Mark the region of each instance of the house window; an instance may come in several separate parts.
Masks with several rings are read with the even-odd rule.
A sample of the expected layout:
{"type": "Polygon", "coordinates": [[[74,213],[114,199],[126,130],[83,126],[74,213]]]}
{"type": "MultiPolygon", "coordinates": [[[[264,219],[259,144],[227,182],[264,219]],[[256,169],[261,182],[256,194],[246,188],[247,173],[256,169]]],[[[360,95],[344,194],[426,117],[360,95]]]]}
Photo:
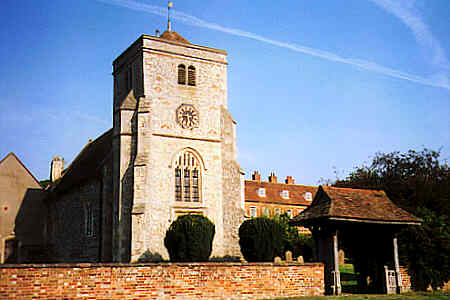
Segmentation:
{"type": "Polygon", "coordinates": [[[292,218],[293,217],[293,213],[292,209],[288,209],[290,210],[286,210],[288,211],[286,212],[289,218],[292,218]]]}
{"type": "Polygon", "coordinates": [[[175,200],[179,202],[201,202],[201,175],[200,164],[193,152],[185,151],[181,153],[176,162],[175,173],[175,200]]]}
{"type": "Polygon", "coordinates": [[[251,206],[249,210],[250,212],[250,217],[257,217],[257,208],[253,206],[252,207],[251,206]]]}
{"type": "Polygon", "coordinates": [[[270,217],[270,209],[267,207],[263,207],[263,215],[268,217],[269,215],[270,217]]]}
{"type": "Polygon", "coordinates": [[[304,195],[305,200],[310,201],[312,201],[312,193],[310,192],[306,192],[304,195]]]}
{"type": "Polygon", "coordinates": [[[196,71],[194,66],[189,66],[188,69],[188,85],[193,86],[197,85],[196,84],[196,75],[195,71],[196,71]]]}
{"type": "Polygon", "coordinates": [[[91,237],[94,235],[94,219],[93,208],[91,203],[87,203],[86,205],[85,214],[85,230],[86,236],[91,237]]]}
{"type": "Polygon", "coordinates": [[[275,215],[279,215],[277,216],[281,215],[281,208],[275,208],[275,215]]]}
{"type": "Polygon", "coordinates": [[[258,191],[258,196],[261,197],[266,197],[266,192],[265,188],[259,188],[258,191]]]}
{"type": "Polygon", "coordinates": [[[285,199],[289,199],[289,192],[288,190],[284,190],[280,193],[281,195],[281,197],[285,199]]]}
{"type": "Polygon", "coordinates": [[[180,64],[179,66],[178,64],[178,84],[186,85],[186,68],[184,64],[180,64]]]}

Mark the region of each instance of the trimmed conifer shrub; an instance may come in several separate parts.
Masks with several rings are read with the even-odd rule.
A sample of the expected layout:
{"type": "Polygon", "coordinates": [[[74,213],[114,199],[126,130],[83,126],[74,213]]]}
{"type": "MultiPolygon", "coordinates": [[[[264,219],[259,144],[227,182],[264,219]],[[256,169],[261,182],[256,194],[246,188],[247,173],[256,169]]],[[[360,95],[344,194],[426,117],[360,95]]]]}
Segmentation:
{"type": "Polygon", "coordinates": [[[191,215],[179,216],[170,226],[166,233],[164,244],[169,253],[170,261],[177,262],[199,262],[208,261],[212,251],[212,244],[215,233],[215,225],[207,218],[200,215],[191,215]]]}
{"type": "Polygon", "coordinates": [[[257,217],[244,221],[239,228],[239,242],[242,254],[248,262],[268,262],[273,261],[275,256],[282,256],[284,246],[283,235],[283,231],[280,223],[273,219],[265,217],[257,217]]]}

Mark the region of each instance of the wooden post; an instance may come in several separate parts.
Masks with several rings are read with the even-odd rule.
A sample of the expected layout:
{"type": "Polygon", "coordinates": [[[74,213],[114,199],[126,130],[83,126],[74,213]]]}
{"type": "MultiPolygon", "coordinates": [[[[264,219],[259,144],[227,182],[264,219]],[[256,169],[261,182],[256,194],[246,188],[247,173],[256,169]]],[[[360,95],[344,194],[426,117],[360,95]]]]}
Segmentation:
{"type": "Polygon", "coordinates": [[[340,279],[339,264],[338,243],[338,230],[337,230],[333,232],[333,259],[334,275],[335,295],[340,295],[341,293],[341,284],[340,279]]]}
{"type": "Polygon", "coordinates": [[[402,284],[401,279],[399,262],[398,251],[397,236],[394,236],[393,241],[394,259],[394,263],[396,279],[397,293],[401,293],[402,291],[402,284]]]}

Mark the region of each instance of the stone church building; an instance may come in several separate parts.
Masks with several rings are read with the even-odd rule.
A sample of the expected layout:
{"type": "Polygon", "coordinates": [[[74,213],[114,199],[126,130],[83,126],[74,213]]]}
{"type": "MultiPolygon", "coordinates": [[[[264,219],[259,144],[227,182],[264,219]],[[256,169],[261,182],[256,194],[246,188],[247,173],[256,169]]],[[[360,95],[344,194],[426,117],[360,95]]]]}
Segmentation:
{"type": "Polygon", "coordinates": [[[113,112],[113,128],[95,140],[89,142],[69,166],[64,169],[62,160],[58,157],[54,158],[51,165],[51,182],[46,200],[49,210],[47,218],[47,243],[53,257],[58,261],[135,261],[147,250],[168,257],[163,241],[167,229],[177,216],[188,213],[201,214],[212,220],[216,227],[212,256],[239,255],[238,230],[245,214],[243,173],[237,160],[236,133],[236,124],[227,108],[227,51],[192,44],[175,32],[168,30],[160,36],[142,35],[113,62],[114,89],[113,112]]]}

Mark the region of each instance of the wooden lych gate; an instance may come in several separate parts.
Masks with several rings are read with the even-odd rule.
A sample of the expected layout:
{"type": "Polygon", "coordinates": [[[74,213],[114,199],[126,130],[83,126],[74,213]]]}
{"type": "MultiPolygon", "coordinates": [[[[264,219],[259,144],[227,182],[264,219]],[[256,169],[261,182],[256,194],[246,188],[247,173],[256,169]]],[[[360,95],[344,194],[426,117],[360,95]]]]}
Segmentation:
{"type": "Polygon", "coordinates": [[[300,225],[309,228],[313,235],[316,246],[316,260],[325,263],[325,290],[327,294],[340,295],[342,290],[338,253],[339,249],[339,238],[346,245],[352,245],[349,249],[352,258],[358,261],[361,268],[359,272],[358,287],[363,290],[371,290],[378,293],[399,293],[403,292],[398,250],[397,232],[408,225],[420,225],[422,220],[396,206],[386,195],[383,191],[328,187],[320,186],[311,205],[292,220],[291,225],[300,225]],[[366,282],[366,277],[370,279],[370,283],[366,282]]]}

